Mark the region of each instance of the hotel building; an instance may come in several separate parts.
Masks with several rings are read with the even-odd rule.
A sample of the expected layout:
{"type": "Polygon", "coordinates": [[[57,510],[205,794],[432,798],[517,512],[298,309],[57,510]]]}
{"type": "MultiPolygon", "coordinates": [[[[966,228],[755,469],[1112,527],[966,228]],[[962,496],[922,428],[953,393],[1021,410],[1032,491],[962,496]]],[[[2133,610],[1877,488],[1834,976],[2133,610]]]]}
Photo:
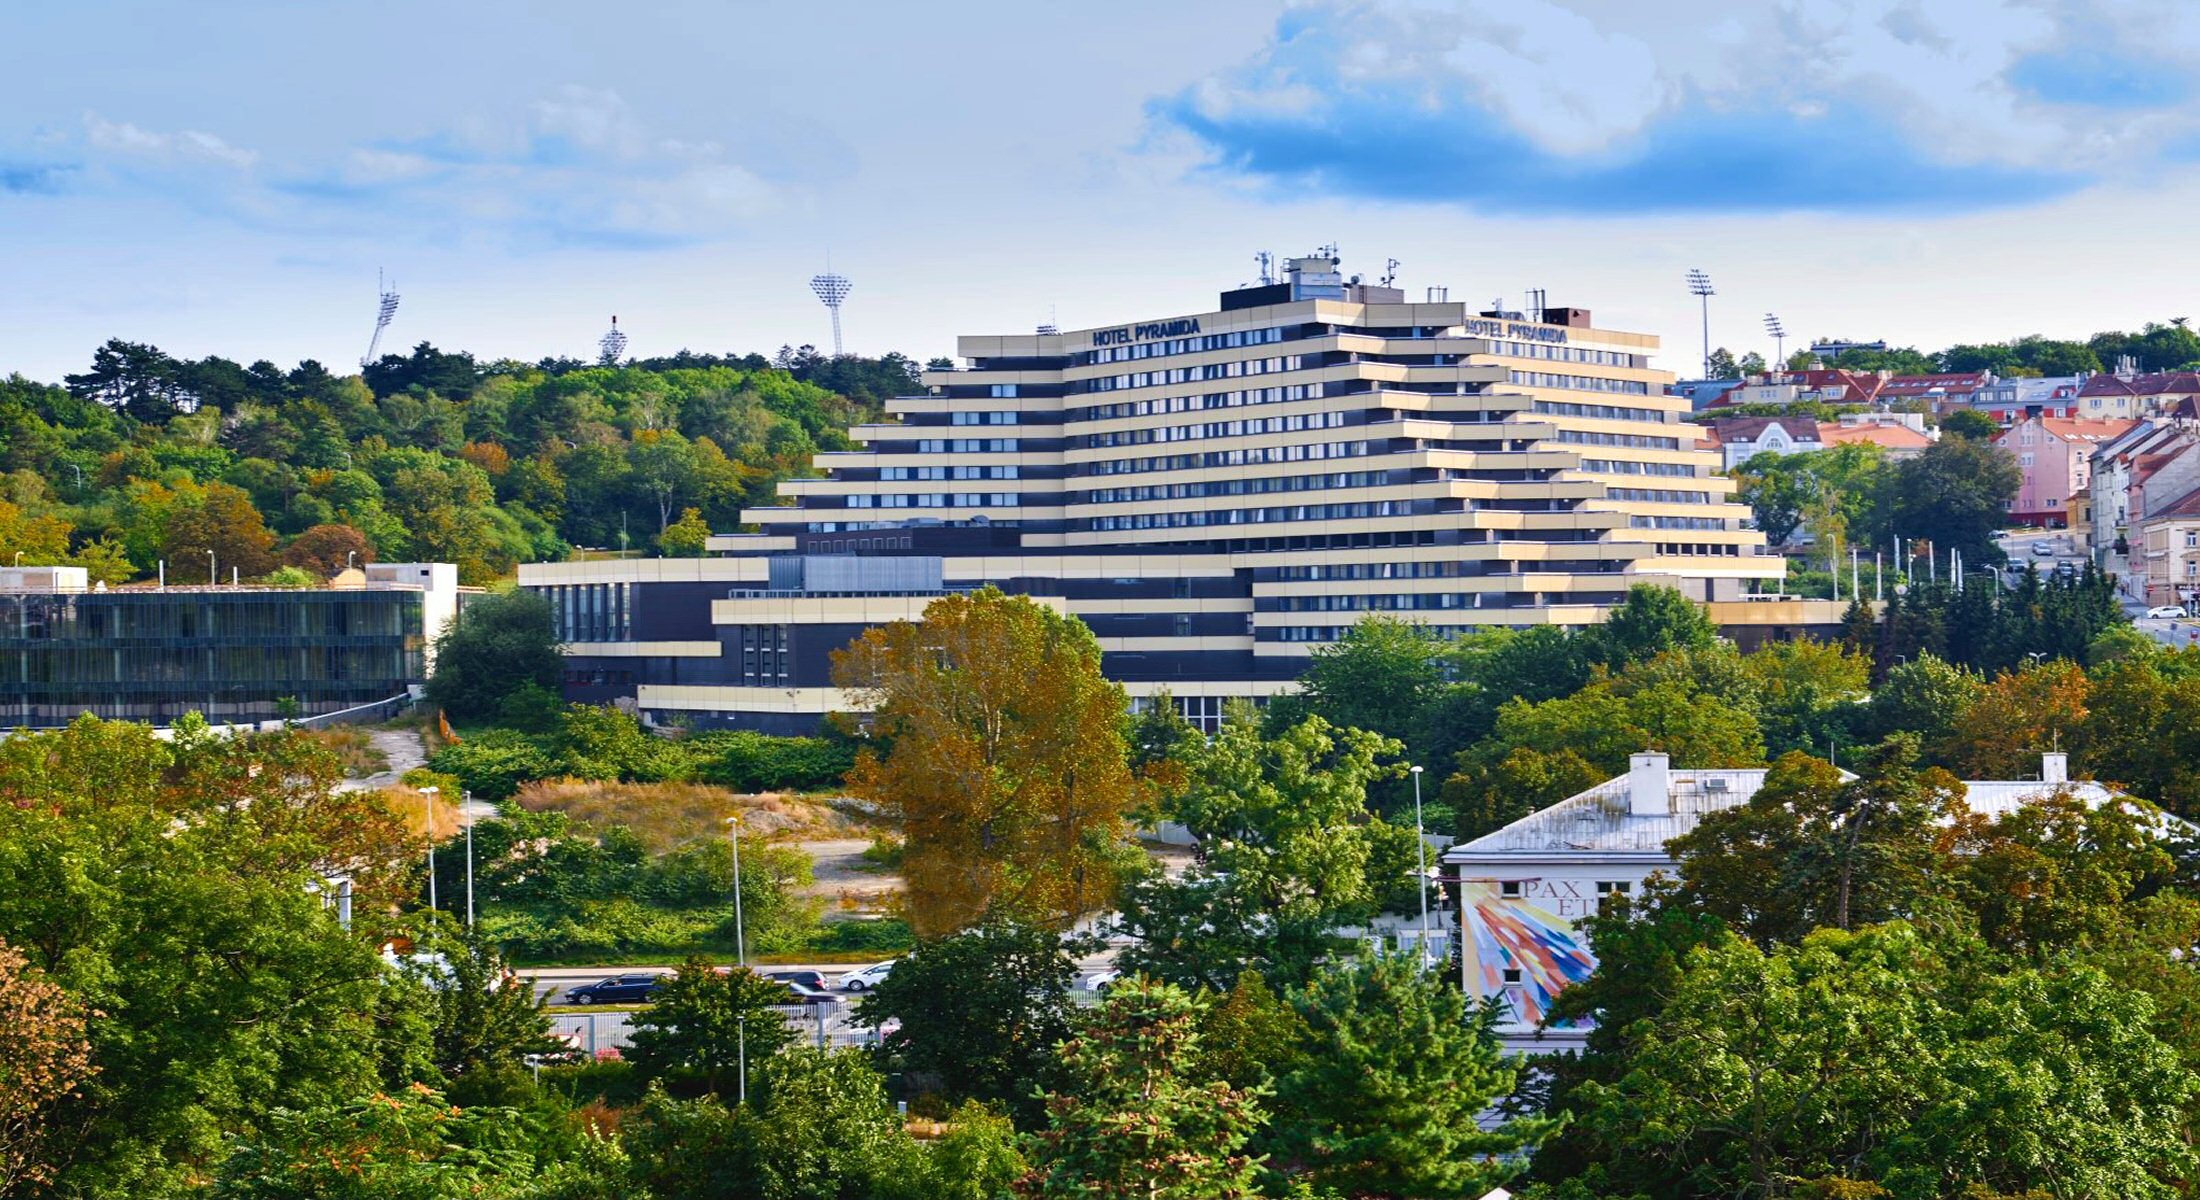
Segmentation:
{"type": "Polygon", "coordinates": [[[1107,672],[1137,698],[1169,692],[1195,721],[1212,722],[1226,701],[1287,691],[1312,652],[1373,611],[1452,632],[1497,626],[1594,624],[1635,583],[1665,584],[1709,604],[1722,623],[1797,624],[1792,606],[1741,602],[1754,584],[1783,578],[1711,449],[1651,363],[1656,337],[1596,328],[1585,309],[1491,312],[1347,279],[1328,256],[1291,260],[1283,280],[1224,292],[1215,310],[1075,331],[961,338],[962,369],[925,373],[926,394],[890,401],[888,421],[851,430],[861,449],[818,455],[819,476],[781,484],[782,505],[745,511],[757,532],[714,537],[705,559],[523,565],[520,583],[551,598],[569,654],[568,696],[634,704],[648,720],[803,731],[844,702],[829,684],[830,654],[870,625],[918,617],[932,597],[989,583],[1079,615],[1102,641],[1107,672]]]}

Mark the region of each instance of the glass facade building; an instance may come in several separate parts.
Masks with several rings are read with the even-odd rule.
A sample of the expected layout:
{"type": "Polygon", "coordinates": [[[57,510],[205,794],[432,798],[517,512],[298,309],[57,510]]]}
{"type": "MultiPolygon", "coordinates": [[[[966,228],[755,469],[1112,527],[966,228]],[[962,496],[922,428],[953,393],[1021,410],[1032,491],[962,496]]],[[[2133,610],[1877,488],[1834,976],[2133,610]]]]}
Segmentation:
{"type": "Polygon", "coordinates": [[[83,714],[168,725],[189,711],[218,724],[318,715],[389,699],[426,680],[430,594],[419,588],[306,589],[182,588],[101,591],[0,589],[0,727],[57,727],[83,714]]]}

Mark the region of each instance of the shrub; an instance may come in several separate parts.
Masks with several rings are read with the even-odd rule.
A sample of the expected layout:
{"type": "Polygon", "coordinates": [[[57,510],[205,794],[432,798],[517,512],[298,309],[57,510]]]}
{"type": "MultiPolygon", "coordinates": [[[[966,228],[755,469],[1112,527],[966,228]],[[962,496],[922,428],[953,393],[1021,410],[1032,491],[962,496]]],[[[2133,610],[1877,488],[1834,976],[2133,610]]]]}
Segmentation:
{"type": "Polygon", "coordinates": [[[773,790],[806,790],[836,786],[855,760],[852,748],[844,741],[812,737],[779,737],[746,730],[703,734],[686,743],[695,762],[693,778],[749,792],[773,790]]]}
{"type": "Polygon", "coordinates": [[[431,770],[459,778],[463,788],[482,800],[501,801],[510,798],[522,784],[555,773],[551,758],[537,743],[516,731],[494,730],[435,751],[427,760],[431,770]]]}

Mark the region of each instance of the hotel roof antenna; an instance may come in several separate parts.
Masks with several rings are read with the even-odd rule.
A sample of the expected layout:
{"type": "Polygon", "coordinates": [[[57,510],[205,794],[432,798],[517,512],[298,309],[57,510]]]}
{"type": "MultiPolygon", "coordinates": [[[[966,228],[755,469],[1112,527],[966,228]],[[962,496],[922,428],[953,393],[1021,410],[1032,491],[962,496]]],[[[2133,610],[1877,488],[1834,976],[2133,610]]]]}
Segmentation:
{"type": "Polygon", "coordinates": [[[1385,267],[1385,272],[1380,279],[1380,285],[1387,288],[1393,286],[1400,263],[1396,258],[1386,258],[1385,267]]]}
{"type": "Polygon", "coordinates": [[[1276,281],[1274,277],[1274,253],[1267,251],[1261,251],[1254,256],[1259,268],[1259,283],[1263,286],[1273,285],[1276,281]]]}
{"type": "Polygon", "coordinates": [[[828,264],[828,270],[810,279],[810,286],[817,297],[830,310],[833,333],[834,357],[838,358],[844,355],[841,330],[841,306],[851,291],[852,285],[847,278],[831,272],[828,264]]]}
{"type": "Polygon", "coordinates": [[[1703,364],[1701,378],[1706,379],[1710,378],[1708,320],[1708,298],[1716,293],[1708,274],[1699,269],[1691,268],[1686,275],[1690,293],[1698,297],[1702,306],[1703,352],[1703,364]]]}
{"type": "Polygon", "coordinates": [[[379,268],[377,288],[379,296],[377,315],[372,336],[365,355],[361,360],[361,367],[365,368],[373,363],[384,331],[390,325],[399,306],[400,296],[394,289],[394,281],[385,281],[379,268]]]}
{"type": "Polygon", "coordinates": [[[611,327],[599,340],[599,365],[608,367],[616,366],[624,359],[628,343],[628,335],[618,328],[616,314],[611,317],[611,327]]]}

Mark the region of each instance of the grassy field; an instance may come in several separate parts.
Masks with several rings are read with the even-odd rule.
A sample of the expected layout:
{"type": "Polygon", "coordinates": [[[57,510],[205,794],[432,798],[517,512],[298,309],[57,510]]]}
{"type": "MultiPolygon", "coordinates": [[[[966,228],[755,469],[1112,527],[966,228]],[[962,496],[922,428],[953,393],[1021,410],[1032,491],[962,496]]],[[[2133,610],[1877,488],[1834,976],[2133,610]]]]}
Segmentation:
{"type": "Polygon", "coordinates": [[[526,783],[513,800],[530,811],[557,811],[594,826],[626,825],[655,853],[664,853],[695,839],[726,837],[725,817],[741,815],[743,836],[772,842],[865,835],[853,817],[818,800],[774,793],[748,795],[712,785],[681,783],[624,783],[553,779],[526,783]]]}

